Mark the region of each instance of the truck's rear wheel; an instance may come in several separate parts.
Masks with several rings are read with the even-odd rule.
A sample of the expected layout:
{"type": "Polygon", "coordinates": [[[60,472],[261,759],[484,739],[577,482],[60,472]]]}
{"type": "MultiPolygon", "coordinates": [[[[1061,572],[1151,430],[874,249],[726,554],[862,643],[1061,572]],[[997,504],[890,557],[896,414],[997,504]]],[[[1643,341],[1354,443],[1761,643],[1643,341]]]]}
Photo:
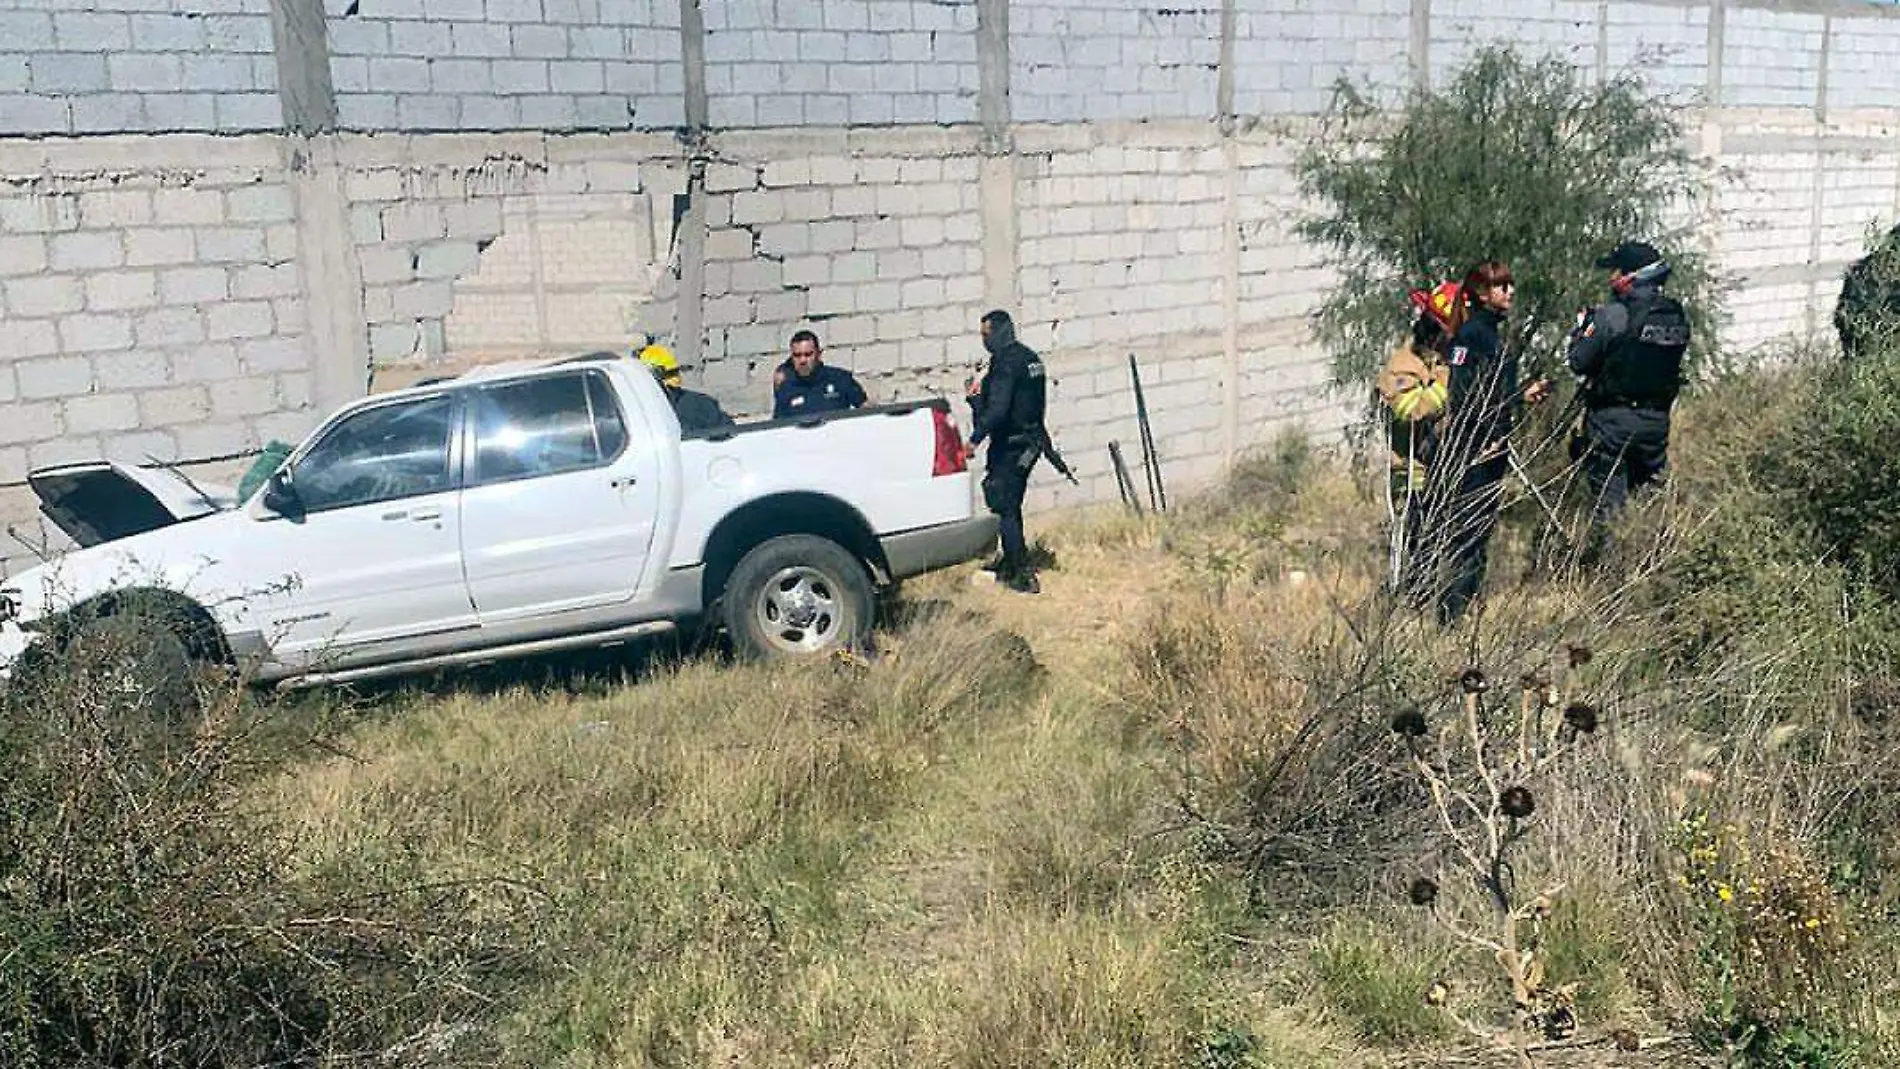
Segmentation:
{"type": "Polygon", "coordinates": [[[722,599],[723,621],[738,653],[754,658],[820,655],[859,643],[869,632],[874,610],[874,590],[867,570],[855,556],[831,540],[809,535],[789,535],[768,540],[745,554],[729,578],[722,599]]]}

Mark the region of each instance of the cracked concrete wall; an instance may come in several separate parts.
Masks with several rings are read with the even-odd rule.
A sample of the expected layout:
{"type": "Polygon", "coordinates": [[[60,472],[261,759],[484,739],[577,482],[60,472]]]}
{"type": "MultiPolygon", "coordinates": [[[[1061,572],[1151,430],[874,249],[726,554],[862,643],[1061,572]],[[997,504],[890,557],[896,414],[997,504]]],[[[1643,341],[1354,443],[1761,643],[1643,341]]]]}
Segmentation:
{"type": "Polygon", "coordinates": [[[1479,44],[1505,38],[1559,55],[1595,78],[1635,65],[1686,108],[1698,148],[1727,169],[1705,217],[1704,240],[1734,281],[1729,342],[1744,349],[1824,332],[1836,281],[1868,229],[1900,213],[1900,12],[1845,0],[1525,0],[1502,19],[1486,0],[1214,0],[1148,7],[1111,0],[508,0],[0,0],[0,522],[31,524],[26,469],[87,454],[184,462],[229,479],[268,438],[297,438],[340,401],[487,360],[670,339],[694,366],[688,377],[744,415],[769,408],[769,377],[794,329],[810,326],[878,398],[958,395],[979,362],[976,316],[1008,305],[1053,368],[1055,430],[1084,475],[1081,489],[1040,478],[1036,505],[1112,497],[1105,443],[1136,441],[1126,357],[1139,352],[1166,471],[1184,487],[1285,425],[1337,433],[1354,403],[1331,392],[1306,319],[1333,275],[1290,228],[1301,209],[1292,162],[1338,76],[1378,81],[1389,98],[1418,81],[1443,78],[1479,44]]]}

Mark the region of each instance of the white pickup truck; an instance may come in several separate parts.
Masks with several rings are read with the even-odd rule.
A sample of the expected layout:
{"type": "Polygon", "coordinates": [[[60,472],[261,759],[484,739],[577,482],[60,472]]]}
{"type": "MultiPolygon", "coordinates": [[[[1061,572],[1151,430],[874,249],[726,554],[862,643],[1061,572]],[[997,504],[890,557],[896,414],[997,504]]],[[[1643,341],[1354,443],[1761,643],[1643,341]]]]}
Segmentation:
{"type": "Polygon", "coordinates": [[[349,404],[318,428],[251,499],[237,502],[167,471],[96,462],[39,471],[30,477],[44,513],[81,547],[6,579],[0,591],[0,669],[101,626],[130,627],[197,661],[230,664],[254,682],[311,685],[480,663],[555,650],[601,646],[676,628],[723,625],[740,652],[761,656],[815,654],[846,646],[868,633],[879,587],[982,555],[994,541],[994,518],[975,515],[960,434],[942,399],[682,434],[667,397],[641,363],[605,354],[502,365],[349,404]]]}

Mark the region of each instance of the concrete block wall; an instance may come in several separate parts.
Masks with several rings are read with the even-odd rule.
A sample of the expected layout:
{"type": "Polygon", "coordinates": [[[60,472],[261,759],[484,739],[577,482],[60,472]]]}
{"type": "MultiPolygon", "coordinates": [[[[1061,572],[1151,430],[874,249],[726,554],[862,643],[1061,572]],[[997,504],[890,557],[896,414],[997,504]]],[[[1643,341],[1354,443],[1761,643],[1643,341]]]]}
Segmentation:
{"type": "Polygon", "coordinates": [[[673,128],[685,123],[678,0],[454,0],[326,0],[328,52],[340,126],[360,130],[600,130],[673,128]]]}
{"type": "Polygon", "coordinates": [[[1891,108],[1900,97],[1900,45],[1900,20],[1862,17],[1830,19],[1827,108],[1829,112],[1860,108],[1891,108]]]}
{"type": "Polygon", "coordinates": [[[731,0],[706,6],[706,73],[710,124],[716,128],[873,126],[897,124],[945,125],[975,122],[977,109],[976,0],[731,0]]]}
{"type": "Polygon", "coordinates": [[[1740,8],[1727,12],[1721,105],[1738,107],[1795,108],[1816,106],[1821,77],[1823,44],[1826,34],[1826,16],[1808,11],[1786,11],[1756,8],[1740,8]]]}
{"type": "Polygon", "coordinates": [[[1477,42],[1506,40],[1555,52],[1596,78],[1633,67],[1687,105],[1697,147],[1730,169],[1704,238],[1734,283],[1730,344],[1745,348],[1820,332],[1859,236],[1900,212],[1900,119],[1893,100],[1900,11],[1839,0],[1780,6],[1765,0],[1530,0],[1501,11],[1478,0],[1231,0],[1153,10],[1102,0],[622,0],[0,0],[0,521],[31,514],[18,482],[26,466],[93,452],[202,462],[300,432],[340,399],[487,360],[668,338],[731,411],[761,414],[789,333],[809,325],[879,398],[956,394],[981,358],[974,327],[985,307],[1010,306],[1055,373],[1054,427],[1085,476],[1079,491],[1044,475],[1034,489],[1040,505],[1111,496],[1105,444],[1137,442],[1125,360],[1139,352],[1161,450],[1177,490],[1287,425],[1336,433],[1363,392],[1331,393],[1307,317],[1333,280],[1322,256],[1296,238],[1295,156],[1340,74],[1398,91],[1418,78],[1443,79],[1477,42]]]}
{"type": "Polygon", "coordinates": [[[1709,6],[1648,3],[1615,3],[1606,9],[1600,39],[1603,51],[1598,60],[1601,70],[1611,73],[1639,72],[1656,90],[1691,102],[1705,98],[1710,79],[1709,6]]]}
{"type": "Polygon", "coordinates": [[[1434,0],[1430,63],[1433,82],[1448,80],[1483,45],[1510,42],[1528,52],[1542,52],[1558,56],[1583,69],[1595,68],[1597,60],[1601,6],[1596,0],[1515,0],[1506,7],[1484,0],[1434,0]]]}
{"type": "Polygon", "coordinates": [[[1402,90],[1410,81],[1412,37],[1411,0],[1236,0],[1235,109],[1239,114],[1260,116],[1317,114],[1325,109],[1341,76],[1363,85],[1370,82],[1391,90],[1402,90]]]}
{"type": "Polygon", "coordinates": [[[1042,123],[1211,117],[1215,114],[1220,45],[1220,8],[1215,5],[1152,6],[1104,0],[1015,0],[1010,5],[1011,108],[1017,122],[1042,123]]]}
{"type": "Polygon", "coordinates": [[[786,358],[790,333],[805,326],[819,334],[830,361],[852,369],[876,401],[957,389],[979,350],[974,339],[982,307],[984,279],[975,137],[925,131],[842,140],[736,136],[722,140],[722,160],[707,173],[706,293],[703,311],[702,382],[736,413],[765,414],[770,411],[771,373],[786,358]]]}
{"type": "MultiPolygon", "coordinates": [[[[61,169],[54,154],[0,151],[0,383],[0,485],[20,483],[29,468],[103,456],[129,460],[230,457],[273,437],[301,437],[312,421],[312,369],[296,207],[275,141],[250,138],[235,152],[229,144],[190,138],[168,165],[128,171],[103,168],[61,169]]],[[[94,146],[96,162],[125,157],[139,147],[129,142],[94,146]]]]}
{"type": "Polygon", "coordinates": [[[282,124],[269,0],[182,0],[157,4],[148,0],[99,0],[83,3],[0,1],[0,135],[80,134],[135,131],[272,131],[282,124]]]}

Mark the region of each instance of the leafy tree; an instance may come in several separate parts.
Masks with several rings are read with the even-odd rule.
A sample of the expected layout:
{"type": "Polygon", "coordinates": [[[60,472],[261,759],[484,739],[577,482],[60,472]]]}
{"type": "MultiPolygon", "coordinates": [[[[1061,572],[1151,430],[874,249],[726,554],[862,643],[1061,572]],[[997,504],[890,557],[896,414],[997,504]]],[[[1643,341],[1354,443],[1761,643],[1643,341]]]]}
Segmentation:
{"type": "Polygon", "coordinates": [[[1688,151],[1676,107],[1648,92],[1639,77],[1626,73],[1594,85],[1558,57],[1528,60],[1507,46],[1482,51],[1443,88],[1412,90],[1396,111],[1379,107],[1371,88],[1341,81],[1317,137],[1298,162],[1299,184],[1318,208],[1299,225],[1302,235],[1331,249],[1343,280],[1319,311],[1320,335],[1334,355],[1335,376],[1343,383],[1367,380],[1405,324],[1407,291],[1461,275],[1475,263],[1494,258],[1509,264],[1519,287],[1510,337],[1534,374],[1557,371],[1558,348],[1580,308],[1607,299],[1606,275],[1593,262],[1621,239],[1649,240],[1675,266],[1669,289],[1688,305],[1699,329],[1691,361],[1704,360],[1714,345],[1714,290],[1705,257],[1695,249],[1693,220],[1708,177],[1705,166],[1688,151]]]}

